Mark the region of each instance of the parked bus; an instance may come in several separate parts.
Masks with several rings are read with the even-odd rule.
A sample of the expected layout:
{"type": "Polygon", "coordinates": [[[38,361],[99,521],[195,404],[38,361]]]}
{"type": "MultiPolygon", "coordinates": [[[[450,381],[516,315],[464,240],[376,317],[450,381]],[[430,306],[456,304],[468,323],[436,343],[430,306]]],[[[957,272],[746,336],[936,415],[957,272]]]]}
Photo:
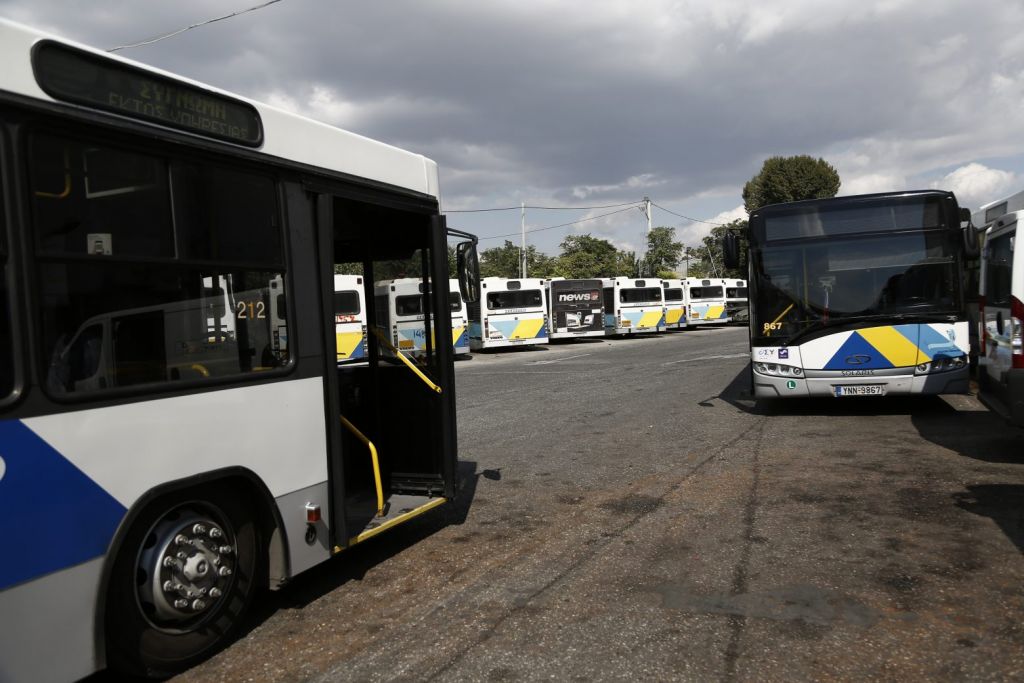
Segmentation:
{"type": "Polygon", "coordinates": [[[547,282],[546,298],[548,307],[549,338],[553,339],[604,336],[604,315],[602,285],[600,279],[575,279],[553,278],[547,282]]]}
{"type": "Polygon", "coordinates": [[[602,278],[605,313],[605,330],[607,335],[615,335],[659,332],[665,330],[665,316],[662,281],[657,278],[638,279],[625,277],[602,278]]]}
{"type": "Polygon", "coordinates": [[[689,315],[688,324],[693,326],[728,322],[724,289],[721,279],[685,278],[684,285],[686,300],[686,304],[689,315]]]}
{"type": "MultiPolygon", "coordinates": [[[[376,282],[375,297],[379,329],[389,336],[394,347],[412,357],[419,358],[426,354],[427,346],[423,321],[425,316],[423,291],[424,283],[420,278],[404,278],[376,282]]],[[[458,281],[452,278],[449,282],[449,310],[452,323],[452,341],[455,354],[468,354],[470,350],[466,330],[465,304],[458,290],[458,281]]]]}
{"type": "Polygon", "coordinates": [[[728,321],[736,323],[747,324],[749,317],[749,309],[747,284],[745,280],[722,279],[722,283],[725,291],[725,299],[726,307],[725,314],[728,321]]]}
{"type": "MultiPolygon", "coordinates": [[[[940,191],[918,191],[833,198],[767,206],[751,214],[749,226],[750,329],[754,397],[832,396],[837,397],[966,392],[968,387],[968,327],[960,276],[966,248],[961,222],[965,217],[952,193],[940,191]]],[[[727,268],[737,267],[736,238],[733,234],[726,237],[727,268]]]]}
{"type": "Polygon", "coordinates": [[[488,277],[481,280],[481,297],[477,303],[467,303],[469,318],[469,344],[472,351],[513,346],[522,346],[548,343],[546,307],[544,301],[545,280],[537,278],[511,279],[496,277],[488,277]]]}
{"type": "Polygon", "coordinates": [[[684,329],[687,325],[687,309],[684,290],[684,283],[682,279],[662,279],[665,314],[665,329],[684,329]]]}
{"type": "MultiPolygon", "coordinates": [[[[461,285],[470,302],[477,296],[475,237],[448,230],[439,212],[437,167],[428,159],[115,56],[0,20],[0,203],[0,529],[7,544],[0,570],[0,681],[68,681],[105,667],[118,672],[165,677],[204,660],[231,639],[260,587],[278,588],[304,571],[391,527],[443,504],[456,496],[457,450],[451,345],[441,344],[414,368],[384,357],[385,340],[366,339],[366,363],[337,365],[334,266],[345,262],[363,264],[363,296],[373,275],[395,261],[421,263],[425,281],[448,282],[448,238],[456,238],[461,285]]],[[[439,287],[423,327],[450,329],[446,287],[439,287]]]]}
{"type": "Polygon", "coordinates": [[[366,358],[367,340],[366,310],[363,280],[362,276],[337,274],[334,277],[334,307],[337,359],[338,363],[362,360],[366,358]]]}
{"type": "Polygon", "coordinates": [[[1024,333],[1024,257],[1015,242],[1024,232],[1020,227],[1024,217],[1024,190],[1002,200],[983,205],[977,214],[977,224],[985,233],[981,256],[981,270],[979,286],[979,316],[980,320],[978,366],[978,377],[981,399],[1018,426],[1024,426],[1024,349],[1021,344],[1024,333]]]}

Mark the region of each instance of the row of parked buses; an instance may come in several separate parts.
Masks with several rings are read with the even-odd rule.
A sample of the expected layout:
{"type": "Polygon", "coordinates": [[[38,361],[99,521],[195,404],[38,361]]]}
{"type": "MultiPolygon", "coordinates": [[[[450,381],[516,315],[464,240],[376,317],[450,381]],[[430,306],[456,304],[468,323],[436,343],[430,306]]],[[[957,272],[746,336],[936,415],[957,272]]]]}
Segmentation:
{"type": "MultiPolygon", "coordinates": [[[[481,280],[481,300],[467,306],[460,295],[457,280],[449,280],[449,303],[452,327],[452,345],[456,355],[484,349],[547,343],[549,339],[564,339],[658,332],[715,323],[745,322],[747,313],[746,281],[740,280],[687,278],[673,279],[615,277],[603,279],[526,278],[512,279],[493,277],[481,280]]],[[[395,349],[413,357],[423,356],[427,349],[422,291],[424,283],[418,277],[379,281],[373,287],[377,326],[395,349]]],[[[362,275],[335,275],[334,305],[338,362],[365,360],[368,334],[362,275]]]]}

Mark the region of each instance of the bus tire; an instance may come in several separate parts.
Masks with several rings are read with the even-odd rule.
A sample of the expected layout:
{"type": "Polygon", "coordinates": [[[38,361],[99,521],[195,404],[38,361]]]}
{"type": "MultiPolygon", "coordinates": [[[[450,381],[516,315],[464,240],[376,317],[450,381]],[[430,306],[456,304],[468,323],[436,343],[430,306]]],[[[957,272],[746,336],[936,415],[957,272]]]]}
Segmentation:
{"type": "Polygon", "coordinates": [[[126,536],[113,565],[109,587],[105,623],[108,667],[132,675],[165,677],[192,667],[224,647],[236,635],[264,572],[261,532],[255,513],[234,488],[222,483],[179,492],[162,498],[144,508],[126,536]]]}

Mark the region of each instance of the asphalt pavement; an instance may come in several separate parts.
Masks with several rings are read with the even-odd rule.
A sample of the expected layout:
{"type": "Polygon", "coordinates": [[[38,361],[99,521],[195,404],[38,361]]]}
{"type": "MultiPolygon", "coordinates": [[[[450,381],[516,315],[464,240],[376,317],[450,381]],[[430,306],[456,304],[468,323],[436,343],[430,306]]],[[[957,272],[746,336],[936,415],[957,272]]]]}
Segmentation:
{"type": "Polygon", "coordinates": [[[184,681],[658,680],[1020,680],[1024,673],[1024,431],[1006,426],[971,396],[916,398],[852,398],[755,404],[749,397],[747,330],[737,327],[690,330],[647,337],[588,341],[482,354],[456,363],[462,493],[456,502],[343,553],[262,599],[251,631],[223,653],[179,678],[184,681]]]}

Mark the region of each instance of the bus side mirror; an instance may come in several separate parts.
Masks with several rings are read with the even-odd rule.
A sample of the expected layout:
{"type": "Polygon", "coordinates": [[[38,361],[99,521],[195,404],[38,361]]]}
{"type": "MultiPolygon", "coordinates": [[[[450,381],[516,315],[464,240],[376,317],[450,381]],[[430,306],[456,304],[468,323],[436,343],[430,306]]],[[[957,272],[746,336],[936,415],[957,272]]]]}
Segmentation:
{"type": "Polygon", "coordinates": [[[460,292],[467,304],[473,304],[479,302],[480,292],[479,260],[475,242],[470,241],[458,243],[456,250],[457,269],[460,292]]]}
{"type": "Polygon", "coordinates": [[[973,225],[971,221],[971,213],[969,209],[960,207],[959,211],[960,227],[962,232],[965,254],[969,258],[978,258],[980,251],[980,245],[979,232],[973,225]]]}
{"type": "Polygon", "coordinates": [[[737,236],[731,232],[726,232],[722,239],[723,263],[725,269],[734,270],[738,269],[740,264],[739,243],[737,236]]]}

